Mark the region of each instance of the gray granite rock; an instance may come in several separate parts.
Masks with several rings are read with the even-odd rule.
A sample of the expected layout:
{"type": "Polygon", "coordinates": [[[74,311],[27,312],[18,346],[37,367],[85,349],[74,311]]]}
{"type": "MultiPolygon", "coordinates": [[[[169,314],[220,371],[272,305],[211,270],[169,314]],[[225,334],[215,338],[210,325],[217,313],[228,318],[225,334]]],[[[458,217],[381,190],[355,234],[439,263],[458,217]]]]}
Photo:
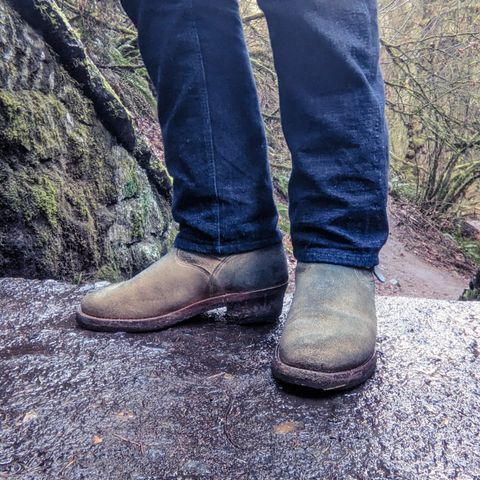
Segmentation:
{"type": "Polygon", "coordinates": [[[100,334],[77,329],[73,317],[76,302],[93,286],[78,287],[57,282],[0,279],[0,443],[0,478],[43,479],[172,479],[176,478],[221,479],[480,479],[480,374],[479,361],[480,304],[397,298],[379,298],[379,367],[376,376],[361,388],[342,394],[322,396],[278,386],[270,377],[269,364],[279,329],[242,327],[226,323],[221,312],[193,320],[183,326],[152,334],[100,334]]]}

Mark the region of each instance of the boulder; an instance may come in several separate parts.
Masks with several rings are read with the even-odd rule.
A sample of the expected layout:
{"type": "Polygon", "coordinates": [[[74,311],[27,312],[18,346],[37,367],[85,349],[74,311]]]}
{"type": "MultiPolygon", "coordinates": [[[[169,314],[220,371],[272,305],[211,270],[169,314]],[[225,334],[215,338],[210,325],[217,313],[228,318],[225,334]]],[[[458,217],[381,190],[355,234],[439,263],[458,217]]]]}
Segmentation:
{"type": "Polygon", "coordinates": [[[0,275],[76,280],[88,278],[118,279],[130,276],[157,259],[166,251],[171,223],[169,181],[165,170],[135,131],[129,113],[83,49],[81,43],[54,2],[20,0],[10,3],[0,0],[0,158],[0,275]]]}
{"type": "MultiPolygon", "coordinates": [[[[0,279],[0,477],[43,480],[55,478],[176,479],[480,479],[480,370],[479,366],[480,304],[473,302],[453,302],[404,298],[378,298],[379,328],[377,374],[363,386],[340,394],[318,395],[276,384],[268,368],[281,327],[243,327],[226,322],[222,311],[195,319],[175,328],[148,334],[113,334],[88,332],[75,327],[74,312],[79,299],[95,286],[87,285],[80,287],[59,282],[0,279]]],[[[287,297],[285,312],[291,299],[287,297]]]]}

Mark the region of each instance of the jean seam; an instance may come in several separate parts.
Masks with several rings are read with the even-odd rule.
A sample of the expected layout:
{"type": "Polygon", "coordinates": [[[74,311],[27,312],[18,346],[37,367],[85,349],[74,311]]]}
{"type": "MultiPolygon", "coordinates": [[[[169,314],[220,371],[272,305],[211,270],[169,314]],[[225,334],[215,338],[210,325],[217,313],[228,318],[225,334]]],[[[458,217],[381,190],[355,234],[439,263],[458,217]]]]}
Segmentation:
{"type": "Polygon", "coordinates": [[[204,57],[200,40],[197,23],[194,10],[193,0],[190,0],[190,4],[192,19],[194,37],[198,51],[198,62],[201,72],[203,84],[202,92],[203,106],[203,112],[206,117],[207,129],[205,140],[207,144],[207,152],[210,162],[212,173],[213,183],[216,205],[216,211],[217,223],[216,221],[217,238],[216,245],[217,249],[221,249],[221,236],[220,213],[220,203],[218,191],[216,166],[215,161],[215,156],[212,123],[209,94],[208,91],[206,73],[204,63],[204,57]]]}
{"type": "MultiPolygon", "coordinates": [[[[372,19],[372,15],[370,11],[369,7],[366,2],[366,0],[362,0],[361,3],[364,13],[369,21],[368,30],[369,40],[372,45],[377,38],[372,30],[372,24],[371,26],[372,19]]],[[[370,84],[374,80],[375,76],[374,74],[375,70],[376,63],[378,63],[378,59],[374,62],[373,58],[370,58],[371,61],[369,65],[368,74],[366,77],[370,84]]],[[[373,57],[375,55],[370,56],[373,57]]]]}
{"type": "Polygon", "coordinates": [[[306,251],[304,255],[300,255],[298,256],[310,257],[314,258],[315,257],[322,258],[320,257],[341,258],[339,257],[348,258],[370,258],[377,255],[376,251],[372,252],[347,252],[343,250],[339,249],[326,249],[319,248],[306,251]]]}
{"type": "Polygon", "coordinates": [[[356,252],[358,253],[344,251],[337,249],[325,249],[320,248],[301,252],[299,251],[295,252],[295,257],[301,262],[307,263],[312,262],[320,262],[333,263],[368,268],[372,267],[374,263],[377,264],[378,260],[378,253],[374,252],[356,252]]]}
{"type": "Polygon", "coordinates": [[[203,252],[207,254],[219,254],[217,255],[231,254],[263,248],[270,246],[281,244],[281,239],[275,238],[267,238],[253,241],[237,242],[225,244],[220,249],[216,248],[213,252],[210,244],[203,244],[177,236],[174,243],[177,248],[197,252],[203,252]]]}
{"type": "MultiPolygon", "coordinates": [[[[274,239],[278,243],[282,243],[282,236],[277,233],[277,234],[266,237],[257,238],[252,240],[246,241],[233,241],[227,242],[220,246],[215,246],[219,251],[224,247],[231,247],[248,245],[252,244],[261,243],[274,239]]],[[[180,233],[177,237],[180,241],[185,242],[190,244],[194,244],[200,247],[208,247],[212,245],[207,242],[199,242],[198,239],[180,233]]]]}

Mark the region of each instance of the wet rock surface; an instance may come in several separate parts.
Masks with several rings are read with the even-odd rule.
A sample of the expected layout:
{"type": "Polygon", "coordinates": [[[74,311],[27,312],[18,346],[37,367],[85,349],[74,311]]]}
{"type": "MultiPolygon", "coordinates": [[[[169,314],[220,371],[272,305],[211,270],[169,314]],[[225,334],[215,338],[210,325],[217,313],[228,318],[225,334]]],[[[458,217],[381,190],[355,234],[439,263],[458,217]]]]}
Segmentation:
{"type": "Polygon", "coordinates": [[[379,367],[376,376],[364,386],[343,394],[320,396],[276,385],[270,376],[269,365],[279,329],[263,327],[242,327],[226,323],[221,312],[196,319],[181,326],[153,334],[101,334],[77,329],[73,316],[76,303],[92,286],[78,287],[57,282],[0,279],[0,478],[45,479],[57,478],[160,479],[178,478],[253,479],[377,479],[480,479],[480,431],[479,304],[398,298],[379,298],[379,367]]]}

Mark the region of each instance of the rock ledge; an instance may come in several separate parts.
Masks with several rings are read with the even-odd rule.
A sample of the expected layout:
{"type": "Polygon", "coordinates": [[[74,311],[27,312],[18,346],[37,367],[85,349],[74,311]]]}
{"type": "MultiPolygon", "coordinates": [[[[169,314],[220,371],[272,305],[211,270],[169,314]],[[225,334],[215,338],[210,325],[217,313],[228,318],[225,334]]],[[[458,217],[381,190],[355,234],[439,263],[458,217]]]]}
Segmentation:
{"type": "Polygon", "coordinates": [[[152,334],[98,334],[77,329],[72,318],[76,303],[92,286],[79,287],[52,281],[0,280],[0,386],[1,390],[0,477],[30,479],[72,478],[161,479],[185,478],[306,479],[469,479],[480,478],[480,432],[479,304],[398,298],[378,298],[380,325],[378,374],[364,386],[342,395],[300,397],[299,392],[277,386],[269,374],[269,364],[278,331],[264,327],[248,328],[226,324],[221,312],[189,322],[183,326],[152,334]]]}

